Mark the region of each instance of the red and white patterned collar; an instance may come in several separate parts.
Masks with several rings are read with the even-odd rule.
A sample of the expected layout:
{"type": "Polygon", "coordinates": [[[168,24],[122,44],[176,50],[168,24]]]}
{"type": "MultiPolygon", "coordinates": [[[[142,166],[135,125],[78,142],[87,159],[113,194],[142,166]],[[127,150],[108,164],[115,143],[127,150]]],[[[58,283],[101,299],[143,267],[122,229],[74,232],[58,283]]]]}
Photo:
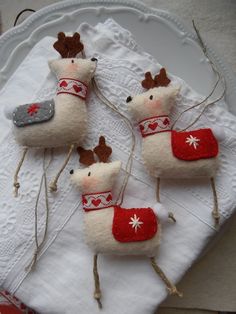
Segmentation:
{"type": "Polygon", "coordinates": [[[158,133],[170,131],[170,119],[168,115],[163,115],[159,116],[156,116],[145,119],[139,122],[139,126],[141,133],[142,137],[146,137],[150,135],[152,135],[158,133]]]}
{"type": "Polygon", "coordinates": [[[4,290],[1,290],[0,293],[0,313],[8,313],[27,314],[35,314],[37,313],[27,307],[24,303],[22,303],[19,299],[12,295],[8,292],[4,290]]]}
{"type": "Polygon", "coordinates": [[[105,191],[107,192],[102,192],[87,194],[83,194],[82,196],[82,200],[83,208],[85,211],[89,211],[103,209],[112,206],[112,195],[111,191],[105,191]]]}
{"type": "Polygon", "coordinates": [[[60,94],[64,93],[73,95],[85,100],[87,95],[88,87],[87,85],[79,80],[74,79],[70,78],[62,78],[58,81],[57,90],[57,95],[60,94]]]}

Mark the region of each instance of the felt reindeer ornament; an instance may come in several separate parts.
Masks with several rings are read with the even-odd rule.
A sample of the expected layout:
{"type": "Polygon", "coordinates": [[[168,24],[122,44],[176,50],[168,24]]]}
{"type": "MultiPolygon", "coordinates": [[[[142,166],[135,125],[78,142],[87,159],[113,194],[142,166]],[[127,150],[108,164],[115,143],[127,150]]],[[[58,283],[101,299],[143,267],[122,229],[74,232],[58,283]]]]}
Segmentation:
{"type": "Polygon", "coordinates": [[[56,76],[58,80],[57,87],[57,92],[55,98],[38,103],[25,104],[17,107],[13,113],[14,133],[16,141],[24,147],[23,155],[17,168],[14,179],[15,195],[17,196],[20,185],[18,181],[18,175],[28,149],[31,148],[40,148],[69,147],[69,152],[63,165],[50,186],[51,191],[56,191],[58,178],[64,169],[72,153],[74,146],[80,144],[86,134],[87,122],[86,98],[88,93],[88,86],[95,72],[97,59],[96,58],[88,59],[76,58],[77,54],[83,51],[83,45],[80,41],[80,34],[75,32],[73,36],[66,36],[62,31],[58,35],[58,40],[54,43],[54,47],[60,54],[62,58],[57,60],[48,61],[51,70],[56,76]]]}
{"type": "Polygon", "coordinates": [[[99,145],[92,150],[86,150],[81,147],[78,148],[81,163],[87,166],[86,168],[70,171],[72,181],[79,189],[82,193],[82,201],[84,212],[84,225],[86,242],[94,250],[94,270],[95,290],[94,297],[101,308],[101,294],[97,264],[97,254],[131,255],[143,255],[150,258],[151,264],[155,271],[165,283],[170,294],[182,295],[166,276],[162,270],[157,265],[154,257],[160,244],[161,222],[156,212],[161,212],[162,217],[169,218],[164,216],[167,212],[163,209],[159,203],[152,208],[123,208],[118,205],[114,204],[111,189],[120,170],[121,166],[121,161],[108,162],[109,157],[112,153],[112,149],[106,145],[105,139],[102,135],[99,140],[99,145]],[[98,159],[97,163],[95,159],[96,155],[98,159]]]}
{"type": "Polygon", "coordinates": [[[217,167],[218,144],[211,129],[201,129],[189,131],[179,131],[172,130],[169,116],[171,109],[175,102],[176,97],[179,92],[179,88],[169,85],[170,81],[163,67],[158,75],[153,78],[150,72],[146,73],[141,85],[148,90],[139,95],[133,97],[129,96],[127,100],[128,107],[136,120],[138,121],[142,139],[142,154],[145,165],[150,174],[157,178],[157,194],[159,199],[160,178],[189,178],[210,177],[213,193],[215,206],[212,212],[216,224],[219,224],[219,213],[214,178],[217,167]]]}

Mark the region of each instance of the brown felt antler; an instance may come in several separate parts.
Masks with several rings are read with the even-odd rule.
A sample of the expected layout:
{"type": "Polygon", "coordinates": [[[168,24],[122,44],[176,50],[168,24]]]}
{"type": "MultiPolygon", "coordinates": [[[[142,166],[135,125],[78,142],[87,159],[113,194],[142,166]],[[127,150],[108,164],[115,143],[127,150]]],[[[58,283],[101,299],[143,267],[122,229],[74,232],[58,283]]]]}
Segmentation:
{"type": "Polygon", "coordinates": [[[66,36],[65,33],[61,32],[59,33],[58,34],[58,40],[54,43],[53,47],[59,52],[62,58],[72,58],[76,57],[77,54],[82,51],[84,47],[82,43],[80,41],[80,34],[76,32],[73,36],[66,36]]]}
{"type": "Polygon", "coordinates": [[[80,156],[79,160],[80,162],[81,163],[87,166],[89,166],[93,164],[94,163],[96,163],[94,156],[94,154],[92,150],[85,150],[84,148],[80,147],[79,148],[78,146],[77,151],[80,156]]]}
{"type": "Polygon", "coordinates": [[[164,86],[168,86],[171,81],[167,76],[165,68],[161,68],[160,72],[153,79],[151,74],[150,72],[146,72],[145,74],[145,78],[142,82],[142,86],[147,89],[150,89],[156,87],[164,86]]]}
{"type": "Polygon", "coordinates": [[[100,162],[107,162],[109,158],[112,153],[112,148],[106,145],[105,138],[104,136],[100,136],[99,141],[99,145],[94,148],[94,151],[95,153],[98,157],[100,162]]]}

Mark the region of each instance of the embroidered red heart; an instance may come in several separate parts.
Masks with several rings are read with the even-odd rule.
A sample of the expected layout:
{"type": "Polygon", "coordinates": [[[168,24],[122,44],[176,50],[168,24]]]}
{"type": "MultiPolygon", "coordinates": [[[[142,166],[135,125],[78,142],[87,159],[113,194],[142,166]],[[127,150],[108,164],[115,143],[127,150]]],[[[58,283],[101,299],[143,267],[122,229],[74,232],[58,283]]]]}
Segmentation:
{"type": "Polygon", "coordinates": [[[87,204],[88,202],[86,198],[84,197],[82,197],[82,202],[83,204],[87,204]]]}
{"type": "Polygon", "coordinates": [[[163,122],[164,125],[169,125],[170,123],[169,119],[166,118],[163,122]]]}
{"type": "Polygon", "coordinates": [[[101,201],[100,199],[94,199],[93,201],[92,199],[92,203],[95,207],[100,206],[98,205],[102,202],[101,201]]]}
{"type": "Polygon", "coordinates": [[[151,130],[155,130],[158,125],[158,123],[156,122],[152,123],[151,122],[148,126],[151,130]]]}
{"type": "Polygon", "coordinates": [[[106,199],[107,203],[108,202],[112,200],[112,198],[111,194],[109,194],[106,199]]]}
{"type": "Polygon", "coordinates": [[[145,130],[144,129],[144,127],[141,123],[140,126],[139,126],[141,131],[145,130]]]}
{"type": "Polygon", "coordinates": [[[82,89],[82,88],[76,85],[73,85],[73,87],[76,93],[79,93],[82,89]]]}
{"type": "Polygon", "coordinates": [[[60,83],[60,87],[67,87],[68,85],[69,84],[65,81],[63,81],[60,83]]]}
{"type": "Polygon", "coordinates": [[[25,304],[21,303],[20,308],[23,310],[27,309],[26,308],[25,304]]]}

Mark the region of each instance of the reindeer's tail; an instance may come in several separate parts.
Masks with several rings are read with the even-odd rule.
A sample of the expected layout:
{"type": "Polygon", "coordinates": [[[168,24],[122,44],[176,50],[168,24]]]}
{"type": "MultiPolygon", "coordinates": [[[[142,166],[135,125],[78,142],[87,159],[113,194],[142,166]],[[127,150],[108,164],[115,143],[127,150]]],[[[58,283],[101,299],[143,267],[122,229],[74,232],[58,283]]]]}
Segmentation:
{"type": "Polygon", "coordinates": [[[156,216],[160,219],[162,223],[169,222],[170,219],[175,222],[176,222],[176,220],[172,212],[169,212],[161,203],[157,202],[152,208],[156,216]]]}
{"type": "Polygon", "coordinates": [[[156,216],[163,222],[168,221],[168,212],[166,208],[165,210],[165,208],[161,203],[157,202],[153,207],[152,205],[152,208],[156,216]]]}

